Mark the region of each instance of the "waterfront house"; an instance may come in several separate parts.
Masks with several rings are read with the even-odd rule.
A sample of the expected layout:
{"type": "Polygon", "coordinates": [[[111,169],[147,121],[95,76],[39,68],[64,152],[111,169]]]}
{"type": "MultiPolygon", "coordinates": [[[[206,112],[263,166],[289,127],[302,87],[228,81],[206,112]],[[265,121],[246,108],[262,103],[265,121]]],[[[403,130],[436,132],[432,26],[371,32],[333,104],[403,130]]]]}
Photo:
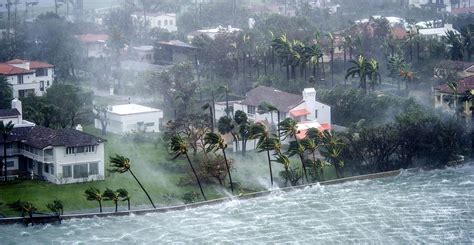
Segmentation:
{"type": "MultiPolygon", "coordinates": [[[[100,180],[104,179],[105,174],[104,159],[104,140],[75,129],[54,129],[38,126],[22,119],[22,110],[21,101],[16,99],[12,100],[12,109],[0,109],[0,120],[6,124],[11,121],[15,124],[13,129],[7,139],[6,146],[0,141],[0,156],[3,160],[3,148],[7,147],[7,179],[12,180],[20,178],[18,177],[41,179],[56,184],[64,184],[100,180]]],[[[0,180],[3,180],[3,175],[0,180]]]]}
{"type": "Polygon", "coordinates": [[[44,62],[15,59],[0,64],[0,76],[5,76],[8,83],[12,85],[13,93],[13,97],[22,98],[30,95],[42,96],[50,86],[52,86],[54,79],[54,66],[44,62]]]}

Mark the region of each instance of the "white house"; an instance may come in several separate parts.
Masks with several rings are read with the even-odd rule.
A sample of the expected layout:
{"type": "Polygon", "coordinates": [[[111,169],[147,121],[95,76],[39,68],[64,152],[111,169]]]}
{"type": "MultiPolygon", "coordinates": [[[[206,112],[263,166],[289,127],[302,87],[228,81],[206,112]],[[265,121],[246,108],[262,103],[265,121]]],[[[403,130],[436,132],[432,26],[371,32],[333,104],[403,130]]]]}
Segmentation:
{"type": "Polygon", "coordinates": [[[435,39],[439,41],[442,41],[442,38],[446,36],[446,34],[448,31],[452,31],[456,34],[460,34],[459,33],[456,29],[453,28],[452,24],[444,24],[444,26],[443,27],[433,28],[419,29],[419,32],[420,36],[421,36],[428,39],[435,39]]]}
{"type": "MultiPolygon", "coordinates": [[[[165,29],[170,32],[175,32],[178,30],[176,22],[176,14],[174,13],[147,13],[146,18],[147,23],[150,28],[158,28],[165,29]]],[[[142,22],[144,21],[144,17],[143,13],[136,13],[131,15],[134,20],[137,21],[142,22]]]]}
{"type": "MultiPolygon", "coordinates": [[[[39,178],[57,184],[75,183],[80,182],[98,180],[104,179],[104,140],[100,138],[90,135],[74,129],[60,129],[58,130],[37,126],[29,122],[22,120],[21,109],[21,102],[15,99],[12,103],[12,109],[0,109],[0,119],[6,123],[12,121],[15,125],[7,140],[7,179],[15,179],[21,176],[29,178],[39,178]],[[16,124],[18,121],[23,123],[16,124]]],[[[0,144],[0,157],[3,157],[3,140],[0,144]]]]}
{"type": "MultiPolygon", "coordinates": [[[[123,134],[133,132],[159,132],[163,117],[163,111],[159,109],[144,106],[135,104],[127,104],[123,105],[118,105],[110,107],[107,113],[107,132],[118,134],[123,134]]],[[[100,121],[96,119],[95,122],[95,127],[101,130],[101,125],[100,121]]]]}
{"type": "Polygon", "coordinates": [[[36,61],[30,61],[18,59],[14,59],[6,62],[7,63],[0,63],[0,74],[6,77],[8,83],[12,85],[13,93],[13,97],[20,98],[27,96],[29,94],[33,94],[37,96],[41,96],[45,93],[46,89],[53,85],[54,77],[54,66],[47,63],[36,61]]]}
{"type": "Polygon", "coordinates": [[[229,25],[230,26],[224,27],[219,25],[217,28],[206,29],[198,30],[189,34],[187,37],[190,42],[194,37],[202,35],[208,36],[209,38],[214,39],[219,35],[226,34],[235,34],[241,32],[242,30],[238,28],[235,28],[229,25]]]}
{"type": "MultiPolygon", "coordinates": [[[[246,93],[246,99],[241,101],[233,101],[229,102],[230,110],[235,111],[240,110],[246,113],[249,119],[256,122],[263,122],[272,125],[278,124],[278,118],[281,121],[287,118],[292,118],[301,125],[305,125],[309,123],[318,123],[321,129],[329,129],[331,124],[331,107],[321,102],[317,101],[316,92],[315,88],[305,88],[301,95],[293,94],[278,90],[271,87],[259,86],[246,93]],[[279,112],[259,113],[258,106],[264,102],[277,108],[279,112]]],[[[219,102],[215,104],[215,113],[216,119],[226,115],[226,102],[219,102]]]]}
{"type": "Polygon", "coordinates": [[[109,36],[105,34],[83,34],[85,35],[80,35],[76,36],[81,43],[83,56],[89,58],[95,58],[108,57],[109,55],[106,44],[109,38],[109,36]]]}
{"type": "Polygon", "coordinates": [[[154,62],[154,47],[150,45],[142,45],[144,46],[140,46],[132,47],[134,57],[140,62],[145,62],[151,64],[155,63],[154,62]]]}

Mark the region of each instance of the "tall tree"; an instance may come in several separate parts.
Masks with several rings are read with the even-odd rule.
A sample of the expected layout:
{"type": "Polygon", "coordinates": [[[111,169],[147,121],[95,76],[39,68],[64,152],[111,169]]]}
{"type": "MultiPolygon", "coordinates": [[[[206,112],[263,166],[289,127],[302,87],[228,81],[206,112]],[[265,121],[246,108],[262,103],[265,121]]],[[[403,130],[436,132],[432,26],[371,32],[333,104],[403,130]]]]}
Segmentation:
{"type": "Polygon", "coordinates": [[[305,176],[307,182],[308,182],[308,178],[306,168],[304,162],[304,146],[303,148],[298,140],[297,135],[299,132],[297,124],[297,122],[290,118],[287,118],[281,122],[279,126],[280,128],[281,134],[284,138],[285,139],[289,137],[290,138],[294,138],[294,143],[290,143],[290,153],[297,154],[299,156],[305,176]]]}
{"type": "Polygon", "coordinates": [[[451,30],[450,30],[446,32],[446,36],[443,37],[443,41],[448,45],[448,49],[450,56],[451,60],[462,60],[463,58],[463,43],[461,38],[458,34],[451,30]]]}
{"type": "Polygon", "coordinates": [[[266,151],[268,160],[269,169],[270,175],[271,185],[273,188],[273,177],[270,152],[272,150],[274,150],[274,140],[275,139],[271,138],[270,133],[264,125],[260,123],[255,123],[257,124],[253,124],[250,130],[253,139],[258,139],[257,145],[256,149],[257,147],[258,152],[261,152],[266,151]]]}
{"type": "Polygon", "coordinates": [[[225,144],[224,140],[220,134],[218,134],[210,132],[206,134],[204,139],[205,145],[208,145],[208,151],[213,151],[222,150],[229,178],[232,193],[234,193],[234,188],[233,184],[230,170],[225,150],[227,148],[227,144],[225,144]]]}
{"type": "Polygon", "coordinates": [[[127,158],[123,156],[117,154],[114,156],[110,156],[111,169],[111,173],[112,172],[124,173],[129,172],[138,184],[143,191],[154,208],[156,208],[150,196],[133,172],[131,168],[131,164],[130,159],[127,158]]]}
{"type": "MultiPolygon", "coordinates": [[[[7,150],[6,152],[7,146],[7,142],[9,135],[10,137],[11,132],[13,129],[14,125],[11,121],[6,124],[4,124],[4,121],[0,121],[0,135],[2,136],[3,142],[3,157],[4,177],[4,181],[7,182],[7,150]]],[[[1,168],[3,166],[0,166],[0,170],[1,168]]],[[[1,170],[0,173],[1,175],[1,170]]]]}
{"type": "Polygon", "coordinates": [[[0,109],[3,108],[9,108],[10,106],[11,101],[13,97],[13,93],[12,86],[10,83],[9,84],[6,77],[0,75],[0,109]]]}
{"type": "Polygon", "coordinates": [[[204,200],[208,200],[207,199],[204,193],[200,180],[194,167],[190,159],[188,152],[188,148],[186,142],[181,138],[182,137],[178,134],[171,136],[170,143],[170,147],[171,153],[175,155],[172,159],[175,159],[183,155],[185,156],[192,170],[197,182],[204,200]]]}

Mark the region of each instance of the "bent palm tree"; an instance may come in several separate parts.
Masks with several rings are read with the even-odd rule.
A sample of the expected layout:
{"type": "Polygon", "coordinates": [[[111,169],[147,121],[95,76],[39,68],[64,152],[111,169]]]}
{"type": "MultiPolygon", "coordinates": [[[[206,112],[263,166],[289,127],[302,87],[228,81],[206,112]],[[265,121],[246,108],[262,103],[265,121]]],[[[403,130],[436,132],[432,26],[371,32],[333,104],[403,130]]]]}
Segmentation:
{"type": "Polygon", "coordinates": [[[112,157],[111,155],[110,160],[110,161],[112,169],[111,172],[116,172],[121,173],[130,172],[130,173],[139,185],[149,200],[153,207],[154,208],[156,208],[155,205],[152,200],[148,193],[135,175],[131,169],[131,164],[129,159],[123,156],[116,154],[116,155],[112,157]]]}
{"type": "Polygon", "coordinates": [[[256,147],[259,153],[260,152],[266,151],[268,160],[270,175],[271,185],[273,188],[273,178],[271,162],[270,151],[274,149],[274,139],[270,138],[269,132],[263,124],[258,123],[253,125],[252,124],[250,131],[253,139],[258,139],[257,145],[256,147]]]}
{"type": "Polygon", "coordinates": [[[115,212],[119,211],[118,210],[118,203],[120,199],[120,192],[119,194],[118,190],[114,191],[108,188],[104,191],[103,196],[104,200],[108,200],[113,201],[113,202],[115,206],[115,212]]]}
{"type": "Polygon", "coordinates": [[[285,184],[286,185],[288,181],[288,177],[290,176],[289,168],[290,164],[290,162],[287,156],[284,155],[280,152],[275,155],[276,156],[274,161],[283,165],[284,168],[286,173],[285,184]]]}
{"type": "Polygon", "coordinates": [[[221,149],[223,154],[227,170],[229,177],[230,184],[232,192],[233,193],[234,193],[234,189],[231,174],[226,155],[225,149],[227,148],[227,144],[225,144],[224,139],[220,136],[222,135],[218,134],[210,132],[206,134],[204,139],[205,145],[209,145],[208,150],[209,151],[214,151],[214,152],[220,149],[221,149]]]}
{"type": "Polygon", "coordinates": [[[178,135],[175,135],[171,137],[170,146],[171,151],[175,156],[172,158],[175,159],[182,155],[185,155],[190,166],[196,179],[202,195],[205,201],[207,199],[203,191],[201,183],[197,174],[192,164],[188,154],[188,149],[186,144],[184,140],[178,135]]]}
{"type": "Polygon", "coordinates": [[[127,201],[127,205],[129,211],[130,209],[130,197],[128,191],[124,189],[121,188],[116,190],[117,191],[119,195],[120,201],[127,201]]]}
{"type": "MultiPolygon", "coordinates": [[[[11,121],[9,122],[5,125],[3,121],[0,121],[0,135],[2,136],[3,142],[3,156],[4,176],[4,181],[7,182],[7,155],[6,151],[7,141],[8,137],[13,129],[14,125],[11,121]]],[[[1,172],[2,166],[0,166],[0,174],[1,172]]]]}
{"type": "Polygon", "coordinates": [[[101,214],[102,212],[102,204],[103,196],[101,192],[97,188],[91,187],[86,190],[85,191],[85,195],[87,200],[90,201],[97,201],[99,204],[99,210],[101,214]]]}
{"type": "Polygon", "coordinates": [[[290,118],[286,118],[286,119],[282,121],[279,125],[281,133],[285,139],[289,137],[293,137],[295,140],[292,149],[291,146],[291,141],[290,144],[290,149],[295,153],[299,155],[301,162],[306,181],[308,182],[308,178],[306,169],[304,163],[304,155],[301,153],[304,152],[304,148],[302,152],[301,150],[301,146],[297,138],[297,133],[298,135],[299,131],[297,128],[297,122],[290,118]]]}

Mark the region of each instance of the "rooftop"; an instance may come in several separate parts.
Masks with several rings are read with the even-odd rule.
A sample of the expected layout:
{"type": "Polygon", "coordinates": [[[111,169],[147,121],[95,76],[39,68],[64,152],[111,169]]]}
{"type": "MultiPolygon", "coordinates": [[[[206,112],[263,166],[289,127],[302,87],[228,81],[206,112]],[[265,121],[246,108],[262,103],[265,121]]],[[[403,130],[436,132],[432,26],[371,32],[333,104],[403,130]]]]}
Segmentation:
{"type": "MultiPolygon", "coordinates": [[[[467,77],[466,77],[459,80],[455,82],[457,85],[457,91],[455,91],[459,94],[463,94],[466,93],[466,92],[474,89],[474,75],[472,75],[467,77]]],[[[435,89],[443,93],[446,93],[453,94],[453,92],[451,88],[446,84],[444,84],[439,86],[435,89]]]]}
{"type": "Polygon", "coordinates": [[[105,141],[102,139],[85,133],[74,129],[59,129],[57,130],[49,128],[38,126],[33,127],[19,127],[13,129],[9,138],[10,141],[19,141],[25,144],[32,146],[36,148],[43,149],[49,146],[59,146],[72,147],[92,145],[96,145],[105,141]]]}
{"type": "Polygon", "coordinates": [[[123,104],[125,105],[120,105],[112,106],[110,112],[115,114],[122,115],[129,115],[133,114],[146,113],[159,112],[162,110],[158,109],[144,106],[136,104],[123,104]]]}
{"type": "Polygon", "coordinates": [[[16,109],[0,109],[0,118],[5,117],[15,117],[21,115],[19,111],[16,109]]]}
{"type": "Polygon", "coordinates": [[[81,35],[75,36],[82,42],[87,43],[102,42],[106,42],[109,38],[110,37],[106,34],[83,34],[85,35],[81,35]]]}
{"type": "Polygon", "coordinates": [[[52,68],[55,67],[51,64],[45,62],[37,61],[31,61],[19,59],[14,59],[9,61],[8,61],[5,63],[12,65],[16,65],[25,64],[29,62],[30,64],[30,69],[48,68],[52,68]]]}
{"type": "Polygon", "coordinates": [[[179,40],[172,40],[168,41],[163,41],[159,42],[159,44],[164,45],[179,47],[184,48],[190,48],[192,49],[197,48],[187,43],[183,42],[179,40]]]}
{"type": "Polygon", "coordinates": [[[442,36],[446,36],[446,32],[448,31],[452,31],[456,33],[457,34],[459,34],[459,32],[453,28],[451,24],[445,24],[444,27],[437,28],[433,28],[421,29],[419,31],[420,35],[426,35],[430,36],[433,35],[442,36]]]}
{"type": "Polygon", "coordinates": [[[0,63],[0,74],[3,75],[14,75],[27,74],[31,74],[35,72],[36,71],[30,70],[28,70],[16,67],[12,65],[4,63],[0,63]]]}
{"type": "Polygon", "coordinates": [[[246,93],[246,99],[241,103],[246,105],[257,106],[264,102],[268,103],[272,105],[277,108],[281,112],[287,112],[294,107],[299,104],[303,102],[303,98],[302,95],[293,94],[278,90],[274,88],[270,87],[263,86],[259,86],[246,93]]]}

